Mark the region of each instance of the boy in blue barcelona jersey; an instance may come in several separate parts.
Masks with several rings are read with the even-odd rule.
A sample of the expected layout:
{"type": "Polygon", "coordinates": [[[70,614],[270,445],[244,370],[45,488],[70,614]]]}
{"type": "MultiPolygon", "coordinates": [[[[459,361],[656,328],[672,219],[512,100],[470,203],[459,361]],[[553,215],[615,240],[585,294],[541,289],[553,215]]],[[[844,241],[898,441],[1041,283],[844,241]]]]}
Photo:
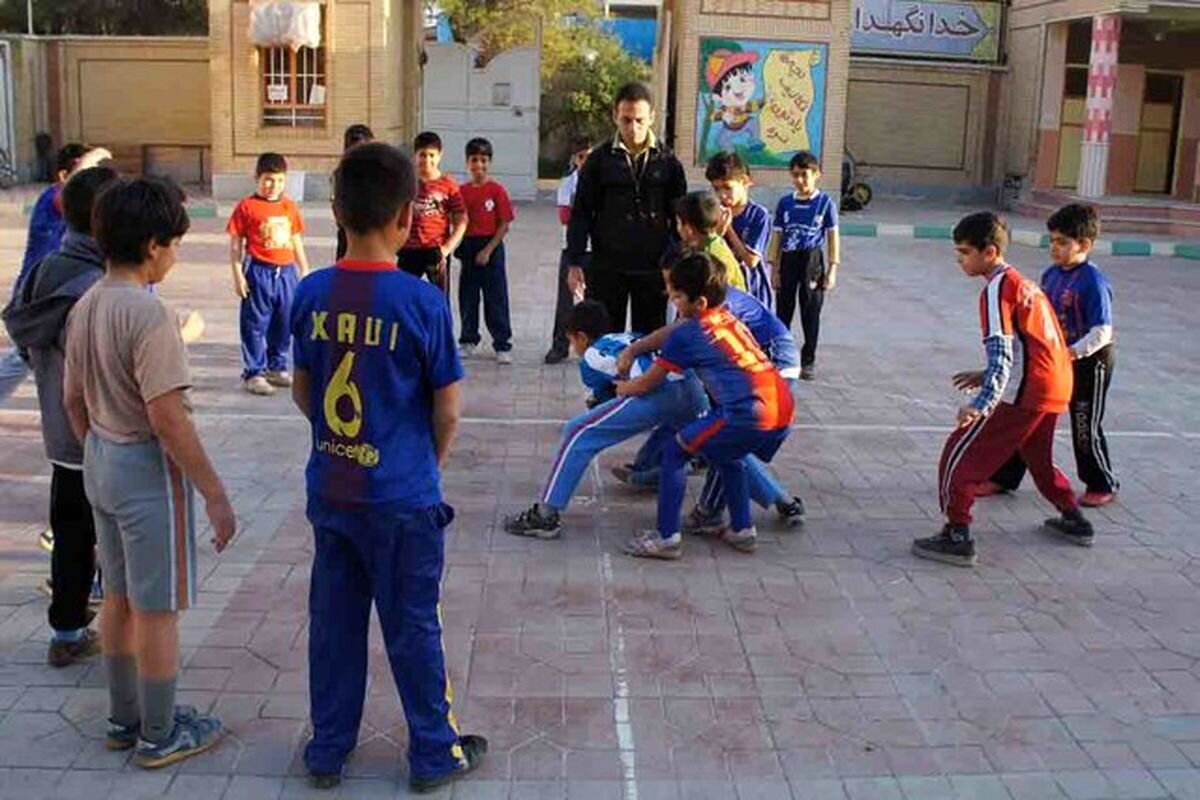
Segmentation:
{"type": "Polygon", "coordinates": [[[774,266],[773,279],[778,293],[776,299],[778,316],[790,330],[798,300],[804,339],[801,351],[801,379],[815,379],[815,365],[821,313],[825,294],[835,288],[840,257],[840,238],[838,230],[837,203],[819,188],[821,173],[819,160],[811,152],[803,151],[791,158],[790,166],[795,192],[780,198],[776,209],[769,261],[774,266]],[[822,250],[828,248],[828,264],[822,250]]]}
{"type": "Polygon", "coordinates": [[[624,551],[636,557],[675,559],[681,557],[681,510],[686,487],[686,462],[697,454],[722,473],[732,524],[719,530],[719,538],[737,550],[753,552],[758,538],[750,514],[750,501],[744,458],[750,454],[769,462],[788,435],[795,407],[790,387],[745,327],[723,306],[728,291],[724,277],[707,254],[695,253],[686,255],[671,268],[669,294],[684,322],[672,329],[653,367],[645,374],[617,384],[618,397],[636,397],[655,390],[672,374],[694,369],[714,403],[711,413],[681,427],[677,436],[664,448],[656,530],[645,531],[628,541],[624,551]]]}
{"type": "Polygon", "coordinates": [[[314,528],[315,548],[310,591],[309,664],[313,736],[303,755],[314,786],[337,786],[345,761],[356,745],[366,689],[370,608],[374,601],[408,725],[410,787],[426,792],[465,775],[479,764],[488,746],[485,738],[458,733],[442,648],[439,597],[444,558],[444,528],[453,520],[453,510],[443,502],[438,479],[458,423],[461,368],[445,293],[395,268],[395,253],[407,239],[417,182],[411,161],[393,146],[368,142],[346,152],[334,176],[334,216],[347,235],[347,254],[333,267],[310,275],[297,287],[291,324],[295,355],[294,401],[312,425],[312,448],[307,469],[308,516],[314,528]]]}
{"type": "MultiPolygon", "coordinates": [[[[637,338],[633,333],[605,334],[609,329],[609,318],[604,305],[595,301],[582,301],[566,314],[564,326],[571,347],[580,358],[581,380],[591,392],[591,410],[568,421],[541,499],[525,511],[504,520],[505,530],[514,535],[553,539],[560,535],[560,518],[591,461],[599,452],[662,424],[678,426],[694,420],[709,407],[703,389],[694,376],[679,374],[641,397],[616,397],[617,357],[637,338]]],[[[652,368],[653,357],[645,355],[630,363],[629,372],[636,376],[652,368]]]]}
{"type": "MultiPolygon", "coordinates": [[[[1106,505],[1115,499],[1119,484],[1110,460],[1107,439],[1102,426],[1114,363],[1113,312],[1113,290],[1106,277],[1089,256],[1101,230],[1095,207],[1078,204],[1069,204],[1057,210],[1047,221],[1053,265],[1042,274],[1041,287],[1053,306],[1066,337],[1071,354],[1074,375],[1073,390],[1069,407],[1073,442],[1078,474],[1087,489],[1079,501],[1081,506],[1093,507],[1106,505]]],[[[984,495],[1014,490],[1025,475],[1025,463],[1015,455],[982,490],[984,495]]]]}

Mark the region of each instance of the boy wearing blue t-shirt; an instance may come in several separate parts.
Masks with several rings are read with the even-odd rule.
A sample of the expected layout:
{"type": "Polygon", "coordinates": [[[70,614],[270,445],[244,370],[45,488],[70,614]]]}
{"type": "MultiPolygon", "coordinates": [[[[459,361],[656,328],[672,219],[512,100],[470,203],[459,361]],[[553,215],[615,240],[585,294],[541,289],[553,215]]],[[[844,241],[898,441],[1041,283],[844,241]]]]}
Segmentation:
{"type": "MultiPolygon", "coordinates": [[[[605,305],[587,299],[569,310],[564,319],[564,328],[573,351],[580,356],[581,380],[590,391],[589,410],[568,422],[540,500],[525,511],[504,520],[504,528],[509,534],[555,540],[560,536],[560,518],[591,461],[600,452],[660,425],[679,427],[694,420],[709,408],[703,389],[694,376],[680,374],[641,397],[616,397],[619,357],[638,337],[629,333],[607,334],[610,322],[605,305]]],[[[630,373],[636,377],[652,368],[653,356],[646,354],[634,360],[630,373]]]]}
{"type": "Polygon", "coordinates": [[[749,168],[736,152],[721,152],[714,155],[707,164],[705,174],[714,192],[727,212],[724,225],[719,230],[741,266],[747,292],[769,310],[775,311],[775,298],[771,280],[771,271],[766,259],[771,236],[772,224],[770,213],[766,207],[753,201],[748,194],[752,182],[749,168]]]}
{"type": "MultiPolygon", "coordinates": [[[[1078,204],[1069,204],[1057,210],[1047,221],[1053,265],[1042,274],[1041,287],[1054,308],[1071,352],[1074,378],[1069,415],[1078,474],[1086,488],[1079,505],[1093,507],[1106,505],[1115,499],[1119,484],[1110,460],[1107,440],[1102,426],[1114,362],[1113,329],[1113,290],[1107,278],[1090,259],[1090,253],[1101,230],[1095,207],[1078,204]]],[[[984,495],[1016,489],[1024,475],[1026,465],[1015,455],[982,490],[984,495]]]]}
{"type": "Polygon", "coordinates": [[[778,291],[776,302],[779,318],[790,328],[798,300],[804,339],[801,350],[801,379],[812,380],[815,376],[815,363],[821,312],[826,292],[835,288],[840,257],[840,237],[838,231],[837,202],[818,188],[821,175],[820,163],[814,154],[802,150],[791,159],[790,168],[796,191],[780,199],[777,205],[769,260],[774,266],[773,280],[778,291]],[[828,266],[825,260],[824,246],[828,248],[828,266]]]}
{"type": "Polygon", "coordinates": [[[347,235],[347,253],[334,267],[311,274],[298,285],[291,320],[295,367],[293,400],[312,425],[312,448],[307,468],[307,514],[314,528],[315,546],[309,601],[309,671],[313,735],[303,755],[314,785],[325,789],[339,784],[344,763],[356,744],[366,690],[370,609],[374,602],[408,724],[410,787],[425,792],[463,776],[478,765],[488,747],[483,737],[459,734],[453,713],[441,637],[439,598],[444,559],[444,532],[454,513],[443,501],[438,480],[457,426],[462,368],[456,347],[449,306],[443,291],[395,268],[395,254],[408,238],[417,186],[412,162],[393,146],[368,142],[346,152],[334,176],[334,214],[347,235]]]}

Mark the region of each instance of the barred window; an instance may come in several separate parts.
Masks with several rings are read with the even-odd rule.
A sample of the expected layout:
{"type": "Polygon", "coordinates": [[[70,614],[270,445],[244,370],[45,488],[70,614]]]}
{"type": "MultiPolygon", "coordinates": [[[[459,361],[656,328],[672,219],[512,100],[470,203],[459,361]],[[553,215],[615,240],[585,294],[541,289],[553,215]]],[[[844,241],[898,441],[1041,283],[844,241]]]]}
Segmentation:
{"type": "MultiPolygon", "coordinates": [[[[301,47],[297,50],[286,47],[259,47],[261,74],[263,121],[264,126],[289,127],[324,127],[326,123],[327,95],[327,65],[326,48],[323,44],[317,48],[301,47]]],[[[324,28],[324,14],[322,14],[322,28],[324,28]]]]}

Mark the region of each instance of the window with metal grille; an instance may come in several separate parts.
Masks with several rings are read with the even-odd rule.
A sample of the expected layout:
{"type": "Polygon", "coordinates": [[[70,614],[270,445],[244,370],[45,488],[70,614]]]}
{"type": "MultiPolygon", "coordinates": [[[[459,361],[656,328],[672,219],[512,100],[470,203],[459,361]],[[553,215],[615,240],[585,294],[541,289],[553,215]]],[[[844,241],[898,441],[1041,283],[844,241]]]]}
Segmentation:
{"type": "Polygon", "coordinates": [[[327,68],[326,49],[323,44],[316,48],[302,47],[295,51],[287,47],[260,48],[263,121],[264,126],[289,127],[322,127],[326,124],[327,92],[327,68]]]}

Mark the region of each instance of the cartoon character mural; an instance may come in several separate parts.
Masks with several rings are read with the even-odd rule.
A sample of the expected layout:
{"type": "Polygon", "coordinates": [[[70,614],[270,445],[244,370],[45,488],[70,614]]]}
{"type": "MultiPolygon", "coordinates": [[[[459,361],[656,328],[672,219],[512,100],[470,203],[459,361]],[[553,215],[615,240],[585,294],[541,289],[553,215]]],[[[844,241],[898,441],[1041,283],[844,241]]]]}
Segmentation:
{"type": "Polygon", "coordinates": [[[751,165],[785,168],[793,153],[808,149],[820,156],[823,138],[827,60],[827,45],[814,43],[702,38],[700,42],[700,85],[697,105],[696,142],[697,163],[704,163],[712,154],[724,150],[736,150],[751,165]]]}

